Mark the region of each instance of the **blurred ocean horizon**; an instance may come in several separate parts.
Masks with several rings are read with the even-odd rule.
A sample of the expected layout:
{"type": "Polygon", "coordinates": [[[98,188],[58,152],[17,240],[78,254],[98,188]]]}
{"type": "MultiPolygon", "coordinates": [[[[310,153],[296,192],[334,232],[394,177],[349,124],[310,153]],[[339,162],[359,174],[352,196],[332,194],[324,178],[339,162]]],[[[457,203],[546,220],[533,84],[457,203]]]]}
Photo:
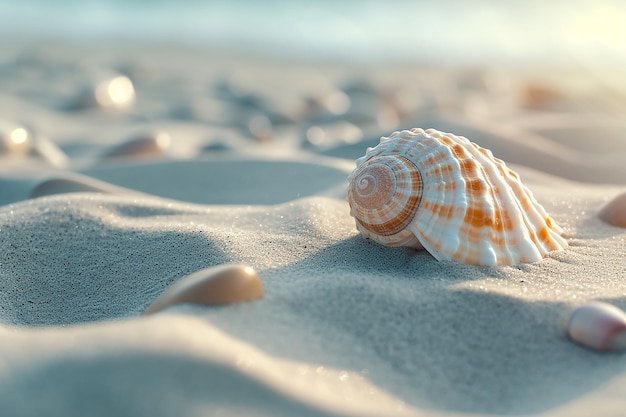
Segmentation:
{"type": "Polygon", "coordinates": [[[250,0],[216,1],[178,0],[3,0],[0,4],[0,37],[3,42],[48,40],[84,43],[132,41],[146,43],[191,45],[236,52],[248,52],[301,59],[344,60],[362,62],[402,61],[438,64],[503,65],[527,65],[540,64],[620,69],[626,67],[626,1],[616,0],[583,1],[579,0],[545,2],[536,0],[492,2],[488,0],[454,0],[424,1],[322,0],[314,2],[293,0],[254,1],[250,0]]]}

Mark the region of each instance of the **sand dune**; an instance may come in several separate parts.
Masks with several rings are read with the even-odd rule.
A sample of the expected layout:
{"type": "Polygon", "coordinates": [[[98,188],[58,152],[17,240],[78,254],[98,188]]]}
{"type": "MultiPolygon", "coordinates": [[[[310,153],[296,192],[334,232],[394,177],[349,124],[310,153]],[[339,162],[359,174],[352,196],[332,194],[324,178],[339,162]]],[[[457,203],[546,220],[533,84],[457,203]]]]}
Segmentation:
{"type": "MultiPolygon", "coordinates": [[[[437,262],[428,252],[381,246],[358,235],[345,198],[346,177],[367,146],[375,145],[384,130],[373,117],[316,109],[320,122],[313,122],[313,109],[289,122],[270,121],[271,135],[260,141],[258,134],[266,121],[220,126],[194,115],[182,123],[162,114],[168,104],[165,80],[175,78],[181,86],[174,94],[181,100],[203,95],[193,85],[213,86],[220,72],[211,64],[196,65],[198,57],[171,50],[189,80],[171,68],[161,69],[161,81],[135,80],[137,102],[129,111],[69,110],[58,104],[78,89],[66,78],[62,94],[41,80],[34,98],[18,85],[2,96],[0,117],[37,127],[37,134],[49,137],[68,158],[65,166],[53,166],[38,154],[19,155],[6,151],[0,158],[0,415],[241,416],[289,416],[590,415],[620,415],[626,406],[626,358],[620,353],[601,354],[569,341],[562,326],[572,308],[587,301],[602,300],[626,310],[626,229],[607,225],[596,216],[601,207],[624,191],[626,176],[621,122],[598,127],[597,116],[580,111],[556,117],[519,107],[507,110],[510,123],[426,104],[398,120],[397,128],[433,127],[469,137],[514,167],[545,209],[563,227],[570,247],[533,264],[496,267],[467,266],[453,261],[437,262]],[[171,284],[200,269],[231,263],[250,265],[258,271],[266,295],[258,301],[222,306],[176,305],[148,317],[140,314],[171,284]],[[344,117],[361,120],[362,139],[343,143],[340,136],[319,146],[305,135],[310,125],[325,127],[344,117]],[[171,133],[171,146],[160,154],[122,145],[148,126],[171,133]],[[133,154],[121,158],[101,157],[115,147],[133,154]],[[602,139],[589,146],[599,128],[602,139]]],[[[257,100],[273,96],[253,89],[231,100],[259,111],[257,100]]],[[[338,87],[355,69],[329,67],[321,78],[338,87]]],[[[310,76],[311,67],[293,66],[280,73],[291,85],[310,76]]],[[[61,48],[60,61],[85,57],[88,52],[61,48]]],[[[357,93],[390,98],[395,88],[379,91],[372,86],[357,93]]],[[[109,54],[108,69],[118,68],[128,52],[109,54]]],[[[283,94],[289,93],[310,104],[309,92],[284,87],[283,94]]],[[[386,77],[373,70],[361,76],[373,80],[386,77]]],[[[461,103],[464,91],[453,90],[451,94],[461,103]]],[[[487,102],[492,92],[480,92],[487,102]]],[[[263,69],[277,65],[262,61],[263,69]]]]}

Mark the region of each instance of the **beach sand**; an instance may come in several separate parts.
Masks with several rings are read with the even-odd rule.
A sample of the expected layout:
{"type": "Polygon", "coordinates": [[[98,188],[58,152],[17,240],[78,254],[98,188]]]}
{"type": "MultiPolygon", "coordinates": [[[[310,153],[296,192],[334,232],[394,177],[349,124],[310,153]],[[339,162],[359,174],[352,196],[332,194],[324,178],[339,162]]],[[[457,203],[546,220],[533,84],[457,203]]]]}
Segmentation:
{"type": "Polygon", "coordinates": [[[0,137],[5,140],[0,162],[0,416],[457,416],[463,415],[620,416],[626,411],[626,356],[618,352],[600,353],[571,342],[563,329],[570,310],[588,301],[602,300],[626,310],[626,229],[601,222],[596,213],[626,189],[626,96],[570,69],[436,68],[423,65],[369,66],[332,62],[297,62],[251,56],[226,56],[207,51],[172,47],[35,45],[5,44],[0,49],[0,137]],[[464,136],[491,150],[516,171],[550,215],[564,228],[569,247],[529,265],[486,267],[436,261],[428,252],[381,246],[358,235],[345,198],[348,175],[357,159],[384,134],[411,127],[434,128],[464,136]],[[167,287],[198,270],[229,263],[249,265],[257,271],[266,293],[257,301],[215,306],[179,304],[145,317],[142,313],[167,287]],[[101,81],[129,80],[108,89],[110,102],[97,99],[101,81]]]}

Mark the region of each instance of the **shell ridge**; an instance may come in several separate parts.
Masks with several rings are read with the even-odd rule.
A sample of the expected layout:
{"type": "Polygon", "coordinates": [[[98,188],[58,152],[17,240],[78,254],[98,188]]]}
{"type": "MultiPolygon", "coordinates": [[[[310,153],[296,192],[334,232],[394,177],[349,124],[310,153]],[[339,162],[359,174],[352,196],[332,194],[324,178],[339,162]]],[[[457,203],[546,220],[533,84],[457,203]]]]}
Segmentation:
{"type": "MultiPolygon", "coordinates": [[[[510,258],[510,254],[504,245],[498,244],[498,230],[493,228],[496,224],[500,207],[497,203],[497,196],[495,191],[499,185],[490,178],[490,173],[486,166],[489,162],[488,155],[482,155],[473,143],[463,136],[457,136],[458,141],[464,145],[465,150],[469,155],[468,159],[473,159],[479,162],[476,169],[476,177],[471,180],[480,183],[480,193],[471,190],[467,193],[472,197],[472,207],[480,213],[480,226],[476,227],[472,224],[467,225],[470,234],[473,230],[478,239],[473,240],[467,239],[465,250],[465,262],[478,263],[485,265],[495,265],[501,262],[502,257],[510,258]]],[[[475,183],[468,188],[477,187],[475,183]]]]}
{"type": "MultiPolygon", "coordinates": [[[[459,157],[453,153],[465,152],[461,149],[453,150],[455,145],[465,148],[469,143],[466,138],[464,142],[454,135],[439,133],[438,141],[441,150],[445,149],[449,161],[455,162],[450,170],[454,181],[458,183],[456,192],[451,195],[451,204],[456,207],[454,215],[444,223],[438,220],[434,221],[427,219],[438,226],[439,234],[432,233],[433,226],[421,225],[418,229],[422,234],[417,238],[424,244],[423,240],[427,240],[437,251],[444,252],[447,258],[462,260],[471,263],[478,263],[472,259],[481,256],[478,243],[484,241],[483,236],[489,231],[483,228],[476,230],[463,222],[469,210],[474,209],[476,205],[466,192],[468,186],[459,162],[459,157]],[[459,238],[462,235],[478,231],[480,238],[471,240],[459,238]]],[[[485,182],[484,174],[481,170],[476,170],[478,180],[485,182]]],[[[489,256],[483,263],[494,264],[493,256],[489,256]]],[[[428,190],[425,190],[423,198],[427,199],[428,190]]],[[[494,251],[488,251],[484,253],[490,254],[494,251]]]]}
{"type": "MultiPolygon", "coordinates": [[[[496,226],[498,215],[504,220],[505,215],[510,216],[509,213],[513,213],[519,218],[523,213],[517,203],[515,195],[501,176],[499,172],[494,166],[496,162],[491,152],[487,150],[481,151],[482,148],[466,139],[467,143],[467,149],[479,163],[485,179],[489,185],[490,194],[492,203],[491,205],[494,209],[490,220],[492,225],[496,226]],[[498,189],[499,193],[493,192],[498,189]]],[[[490,237],[501,235],[504,241],[503,244],[497,244],[497,238],[495,244],[491,244],[491,249],[486,249],[488,245],[481,245],[482,250],[493,251],[496,257],[495,264],[510,263],[517,263],[520,257],[519,253],[525,251],[536,252],[536,248],[529,245],[525,247],[524,243],[528,241],[524,235],[524,228],[514,229],[512,234],[503,227],[501,233],[492,227],[484,226],[490,237]]]]}
{"type": "MultiPolygon", "coordinates": [[[[493,164],[486,163],[482,165],[491,172],[489,177],[499,182],[503,182],[505,186],[499,189],[508,191],[499,198],[500,206],[512,209],[524,223],[525,227],[512,229],[518,234],[515,245],[508,245],[517,248],[518,256],[516,257],[517,261],[532,262],[540,260],[549,252],[556,249],[562,249],[568,245],[559,234],[559,230],[552,230],[550,225],[546,223],[547,214],[542,205],[537,202],[529,188],[519,181],[519,175],[508,168],[504,162],[496,158],[487,150],[480,152],[481,147],[475,146],[478,151],[474,153],[481,159],[488,158],[493,164]],[[558,239],[554,239],[553,235],[557,235],[558,239]]],[[[557,224],[553,220],[549,220],[551,224],[557,224]]]]}
{"type": "Polygon", "coordinates": [[[458,232],[467,206],[466,196],[458,190],[465,189],[465,183],[460,171],[460,167],[457,160],[453,158],[451,150],[437,139],[425,134],[424,142],[428,143],[431,151],[416,162],[418,167],[423,170],[424,184],[422,199],[422,203],[425,209],[416,216],[412,229],[424,247],[429,246],[431,254],[438,253],[443,253],[445,257],[439,255],[438,259],[451,259],[451,254],[455,252],[461,243],[458,232]],[[448,162],[447,169],[442,170],[443,164],[434,165],[429,162],[432,158],[438,159],[448,162]],[[439,185],[444,188],[445,184],[455,184],[452,192],[439,191],[439,185]],[[445,209],[454,210],[451,217],[444,220],[442,214],[445,209]]]}
{"type": "Polygon", "coordinates": [[[520,206],[520,210],[527,224],[531,224],[532,230],[537,234],[538,248],[542,257],[550,251],[558,249],[562,249],[568,246],[567,242],[560,235],[563,230],[559,227],[555,231],[553,227],[557,223],[548,216],[544,208],[535,198],[531,190],[523,184],[510,176],[512,171],[507,168],[505,163],[501,161],[501,166],[503,170],[503,176],[516,195],[520,195],[528,201],[530,209],[526,209],[520,206]],[[549,219],[550,224],[545,221],[549,219]]]}

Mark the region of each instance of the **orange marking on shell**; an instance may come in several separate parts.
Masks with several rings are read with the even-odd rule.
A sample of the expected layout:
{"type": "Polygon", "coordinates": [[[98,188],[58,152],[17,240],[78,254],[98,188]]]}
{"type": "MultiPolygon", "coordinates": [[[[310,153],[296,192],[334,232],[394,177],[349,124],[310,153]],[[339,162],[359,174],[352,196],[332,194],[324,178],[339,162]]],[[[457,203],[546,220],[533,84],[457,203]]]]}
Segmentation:
{"type": "Polygon", "coordinates": [[[444,189],[447,192],[455,191],[457,188],[457,183],[453,182],[449,182],[445,184],[444,189]]]}
{"type": "Polygon", "coordinates": [[[456,144],[451,148],[454,155],[459,159],[467,157],[467,153],[463,147],[462,145],[456,144]]]}
{"type": "Polygon", "coordinates": [[[464,178],[469,178],[474,177],[478,167],[477,163],[474,160],[467,158],[459,161],[463,175],[464,178]]]}
{"type": "Polygon", "coordinates": [[[501,212],[497,210],[494,215],[493,223],[492,224],[492,228],[496,231],[500,233],[504,230],[504,225],[501,212]]]}
{"type": "Polygon", "coordinates": [[[451,139],[445,136],[441,136],[443,137],[437,139],[443,144],[449,147],[452,147],[454,144],[451,139]]]}
{"type": "Polygon", "coordinates": [[[529,210],[531,207],[531,201],[527,198],[526,198],[519,199],[523,209],[525,210],[529,210]]]}
{"type": "Polygon", "coordinates": [[[503,225],[504,229],[508,231],[512,231],[514,227],[514,223],[510,216],[508,212],[504,211],[503,214],[503,225]]]}
{"type": "Polygon", "coordinates": [[[453,206],[443,206],[439,211],[439,215],[444,218],[449,219],[453,218],[455,214],[455,207],[453,206]]]}
{"type": "Polygon", "coordinates": [[[534,230],[530,229],[528,229],[529,234],[530,238],[535,245],[539,245],[540,243],[538,238],[537,235],[534,230]]]}
{"type": "Polygon", "coordinates": [[[506,243],[506,241],[502,234],[494,234],[490,236],[490,240],[495,244],[501,246],[505,245],[506,243]]]}
{"type": "Polygon", "coordinates": [[[487,185],[480,179],[473,179],[466,182],[466,186],[469,192],[475,195],[480,195],[486,192],[487,188],[487,185]]]}

